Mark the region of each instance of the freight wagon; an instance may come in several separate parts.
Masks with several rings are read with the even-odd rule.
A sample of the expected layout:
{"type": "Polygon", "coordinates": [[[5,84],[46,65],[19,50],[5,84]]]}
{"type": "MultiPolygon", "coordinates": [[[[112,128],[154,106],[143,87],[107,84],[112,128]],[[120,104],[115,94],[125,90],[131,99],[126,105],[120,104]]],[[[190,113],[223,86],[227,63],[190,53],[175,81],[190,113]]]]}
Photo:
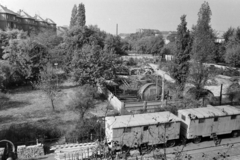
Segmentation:
{"type": "Polygon", "coordinates": [[[239,136],[240,126],[240,111],[239,109],[232,106],[211,106],[209,105],[208,107],[198,108],[188,109],[178,110],[178,117],[181,118],[181,135],[187,139],[193,140],[195,143],[199,143],[203,137],[210,137],[212,138],[218,136],[216,135],[229,134],[231,133],[233,137],[235,137],[239,136]]]}
{"type": "Polygon", "coordinates": [[[163,144],[167,144],[167,146],[172,146],[175,144],[175,140],[179,139],[180,133],[180,120],[177,116],[167,111],[165,112],[150,113],[144,114],[127,115],[111,117],[106,117],[105,130],[107,142],[110,148],[114,150],[122,149],[120,148],[124,147],[133,148],[138,147],[144,144],[147,145],[163,144]]]}
{"type": "Polygon", "coordinates": [[[124,147],[135,148],[143,145],[147,145],[166,144],[167,148],[175,145],[175,141],[184,139],[191,140],[196,143],[199,143],[203,137],[209,137],[213,138],[223,134],[229,134],[231,133],[234,138],[240,135],[240,109],[230,106],[208,106],[208,107],[178,110],[178,117],[169,112],[161,112],[141,114],[106,117],[105,120],[105,132],[108,145],[110,149],[115,150],[120,149],[124,147]]]}

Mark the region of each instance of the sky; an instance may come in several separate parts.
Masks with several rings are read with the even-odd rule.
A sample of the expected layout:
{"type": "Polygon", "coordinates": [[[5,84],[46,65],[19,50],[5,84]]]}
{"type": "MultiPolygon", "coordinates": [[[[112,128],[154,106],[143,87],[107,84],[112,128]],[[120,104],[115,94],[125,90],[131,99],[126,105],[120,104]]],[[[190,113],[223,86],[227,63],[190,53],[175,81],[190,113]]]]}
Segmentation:
{"type": "MultiPolygon", "coordinates": [[[[22,9],[32,16],[38,14],[43,18],[50,18],[59,26],[69,25],[72,9],[74,4],[78,5],[82,2],[85,6],[86,14],[86,25],[97,25],[100,29],[112,34],[116,34],[116,24],[118,24],[118,33],[135,33],[137,29],[157,29],[161,31],[176,31],[177,27],[180,22],[180,18],[183,14],[187,15],[186,20],[188,24],[187,28],[191,29],[193,25],[197,23],[198,16],[197,15],[202,3],[203,5],[204,0],[0,0],[0,4],[16,12],[20,9],[22,9]]],[[[237,28],[240,24],[239,18],[240,12],[240,0],[206,0],[209,4],[212,12],[211,23],[212,28],[218,31],[225,31],[230,27],[237,28]]]]}

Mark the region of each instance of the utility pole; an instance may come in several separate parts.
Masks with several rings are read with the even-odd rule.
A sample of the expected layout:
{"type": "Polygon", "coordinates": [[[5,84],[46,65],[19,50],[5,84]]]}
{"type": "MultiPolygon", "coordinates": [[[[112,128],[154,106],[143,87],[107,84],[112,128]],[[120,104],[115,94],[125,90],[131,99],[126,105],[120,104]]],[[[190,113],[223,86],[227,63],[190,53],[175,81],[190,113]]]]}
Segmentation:
{"type": "Polygon", "coordinates": [[[161,98],[162,106],[163,108],[164,98],[164,86],[165,74],[163,74],[162,79],[162,93],[161,98]]]}
{"type": "Polygon", "coordinates": [[[223,84],[221,84],[220,91],[220,106],[222,103],[222,90],[223,84]]]}
{"type": "Polygon", "coordinates": [[[118,36],[118,24],[116,24],[116,36],[118,36]]]}

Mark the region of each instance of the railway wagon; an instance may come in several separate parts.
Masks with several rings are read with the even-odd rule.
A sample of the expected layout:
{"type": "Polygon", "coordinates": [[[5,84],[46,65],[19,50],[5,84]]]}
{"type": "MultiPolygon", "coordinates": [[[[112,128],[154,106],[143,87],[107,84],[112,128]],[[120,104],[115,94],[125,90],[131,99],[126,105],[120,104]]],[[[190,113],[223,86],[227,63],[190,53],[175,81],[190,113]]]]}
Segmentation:
{"type": "Polygon", "coordinates": [[[127,115],[111,117],[105,117],[105,133],[108,145],[112,150],[122,149],[122,147],[134,148],[143,145],[168,144],[167,147],[174,146],[175,140],[179,139],[180,135],[180,124],[181,120],[177,116],[167,111],[165,112],[160,112],[143,114],[127,115]]]}
{"type": "Polygon", "coordinates": [[[193,142],[198,143],[200,142],[203,137],[209,137],[213,138],[217,136],[218,135],[226,134],[230,134],[230,133],[234,136],[232,137],[236,137],[239,135],[240,127],[240,109],[228,105],[224,106],[212,106],[208,105],[207,107],[199,108],[188,109],[178,110],[178,116],[181,120],[181,136],[185,137],[187,139],[193,140],[193,142]]]}

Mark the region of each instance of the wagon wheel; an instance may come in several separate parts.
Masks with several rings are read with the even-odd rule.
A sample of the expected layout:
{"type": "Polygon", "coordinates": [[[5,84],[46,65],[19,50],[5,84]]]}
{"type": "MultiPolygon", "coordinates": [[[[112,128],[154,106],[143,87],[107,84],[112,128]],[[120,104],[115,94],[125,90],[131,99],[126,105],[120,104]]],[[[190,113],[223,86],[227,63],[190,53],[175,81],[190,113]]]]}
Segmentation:
{"type": "Polygon", "coordinates": [[[197,138],[196,136],[193,140],[193,143],[198,144],[196,143],[200,143],[202,138],[199,136],[197,138]]]}
{"type": "Polygon", "coordinates": [[[232,137],[233,137],[235,138],[239,136],[239,131],[233,131],[232,133],[232,137]]]}
{"type": "Polygon", "coordinates": [[[168,140],[166,144],[166,147],[174,147],[175,145],[175,140],[168,140]]]}

